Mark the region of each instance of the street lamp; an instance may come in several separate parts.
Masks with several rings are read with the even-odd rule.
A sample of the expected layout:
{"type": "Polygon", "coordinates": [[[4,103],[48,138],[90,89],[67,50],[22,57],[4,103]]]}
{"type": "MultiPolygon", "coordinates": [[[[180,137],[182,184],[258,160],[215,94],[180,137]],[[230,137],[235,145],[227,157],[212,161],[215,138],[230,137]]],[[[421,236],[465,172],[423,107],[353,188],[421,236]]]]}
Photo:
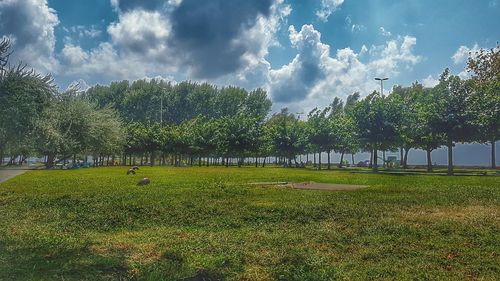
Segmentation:
{"type": "MultiPolygon", "coordinates": [[[[374,78],[375,80],[380,81],[381,89],[381,95],[382,99],[384,97],[383,94],[383,81],[385,81],[389,79],[390,78],[384,77],[386,78],[381,78],[378,77],[374,78]]],[[[384,168],[386,164],[385,161],[386,163],[385,154],[385,150],[382,151],[383,155],[383,166],[384,168]]],[[[374,155],[374,157],[379,157],[376,155],[374,155]]]]}
{"type": "Polygon", "coordinates": [[[389,79],[390,78],[385,77],[387,78],[379,78],[378,77],[374,78],[375,80],[380,81],[381,87],[381,95],[383,98],[383,81],[385,81],[389,79]]]}

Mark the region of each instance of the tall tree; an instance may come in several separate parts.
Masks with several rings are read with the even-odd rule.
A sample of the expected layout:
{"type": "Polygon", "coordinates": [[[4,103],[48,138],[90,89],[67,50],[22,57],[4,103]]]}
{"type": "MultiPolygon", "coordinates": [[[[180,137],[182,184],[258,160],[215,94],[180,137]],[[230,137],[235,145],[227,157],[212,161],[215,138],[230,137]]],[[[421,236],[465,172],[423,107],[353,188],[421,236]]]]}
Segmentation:
{"type": "Polygon", "coordinates": [[[467,70],[473,74],[474,84],[474,93],[471,101],[474,106],[474,123],[478,130],[478,140],[481,142],[490,142],[491,146],[491,167],[496,170],[496,154],[495,149],[496,143],[500,138],[500,44],[491,49],[481,49],[473,54],[470,54],[467,64],[467,70]]]}
{"type": "Polygon", "coordinates": [[[434,89],[434,97],[439,109],[436,120],[433,125],[446,136],[446,145],[448,149],[448,174],[453,175],[453,147],[456,142],[461,142],[470,141],[474,135],[471,131],[471,113],[470,109],[471,103],[471,85],[466,81],[461,80],[458,76],[449,75],[449,70],[446,68],[440,78],[440,82],[434,89]]]}
{"type": "Polygon", "coordinates": [[[354,111],[354,115],[360,140],[363,143],[373,151],[373,170],[378,172],[378,150],[397,142],[397,129],[398,111],[392,102],[386,98],[381,97],[379,93],[374,92],[361,101],[357,103],[354,111]]]}
{"type": "Polygon", "coordinates": [[[43,76],[24,65],[16,65],[18,66],[8,68],[0,78],[0,130],[3,134],[0,137],[0,158],[3,158],[3,152],[7,149],[11,156],[25,155],[32,151],[32,143],[34,134],[35,124],[40,117],[44,109],[50,104],[52,99],[56,92],[56,88],[50,75],[43,76]]]}
{"type": "Polygon", "coordinates": [[[289,167],[292,163],[293,159],[296,163],[296,156],[300,154],[304,153],[307,141],[306,130],[305,123],[297,118],[294,114],[289,112],[288,108],[284,108],[280,112],[273,115],[266,124],[266,132],[272,141],[273,150],[277,155],[286,159],[289,167]]]}

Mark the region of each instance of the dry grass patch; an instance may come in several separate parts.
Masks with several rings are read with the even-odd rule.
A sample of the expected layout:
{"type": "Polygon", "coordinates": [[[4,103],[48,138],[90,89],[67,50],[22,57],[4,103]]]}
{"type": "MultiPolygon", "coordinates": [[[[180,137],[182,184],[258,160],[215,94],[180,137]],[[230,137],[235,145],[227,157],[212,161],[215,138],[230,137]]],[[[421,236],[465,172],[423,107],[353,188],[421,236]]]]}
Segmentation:
{"type": "Polygon", "coordinates": [[[405,211],[400,213],[401,219],[405,221],[434,221],[451,220],[459,222],[473,222],[485,220],[498,220],[500,215],[500,208],[497,206],[469,205],[471,206],[443,207],[438,207],[430,208],[420,207],[405,211]]]}

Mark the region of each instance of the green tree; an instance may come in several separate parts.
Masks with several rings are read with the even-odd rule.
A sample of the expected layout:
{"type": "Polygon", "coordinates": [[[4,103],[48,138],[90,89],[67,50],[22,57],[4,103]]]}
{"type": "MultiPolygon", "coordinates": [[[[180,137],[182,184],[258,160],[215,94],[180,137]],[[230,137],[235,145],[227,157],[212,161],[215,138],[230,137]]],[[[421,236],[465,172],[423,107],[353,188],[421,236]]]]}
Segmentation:
{"type": "Polygon", "coordinates": [[[374,92],[361,101],[357,103],[353,111],[353,115],[357,126],[360,142],[373,151],[373,170],[378,172],[378,149],[384,149],[397,142],[397,121],[399,118],[397,108],[391,100],[387,98],[381,97],[379,93],[374,92]]]}
{"type": "Polygon", "coordinates": [[[17,65],[19,66],[7,68],[0,78],[0,132],[2,132],[2,136],[0,136],[0,159],[3,159],[4,151],[7,151],[12,156],[11,161],[18,155],[23,155],[25,159],[27,154],[31,152],[33,148],[33,138],[35,134],[35,124],[39,119],[42,112],[51,102],[56,92],[56,88],[50,75],[43,76],[30,69],[23,65],[17,65]]]}
{"type": "Polygon", "coordinates": [[[471,102],[473,106],[473,122],[477,129],[478,133],[477,141],[485,143],[491,142],[491,165],[492,169],[496,169],[495,149],[496,143],[500,138],[500,44],[494,48],[490,49],[481,49],[473,55],[470,55],[467,64],[467,70],[473,74],[474,86],[474,92],[471,98],[471,102]]]}
{"type": "Polygon", "coordinates": [[[42,113],[42,118],[37,119],[36,128],[36,150],[41,154],[47,156],[46,167],[52,167],[56,162],[65,161],[72,156],[74,160],[77,155],[83,155],[92,154],[94,158],[113,155],[120,152],[124,143],[124,134],[121,121],[115,111],[109,108],[99,109],[93,104],[86,99],[78,95],[76,89],[72,89],[57,96],[49,107],[46,107],[42,113]]]}
{"type": "Polygon", "coordinates": [[[287,108],[283,108],[281,112],[273,115],[266,124],[266,133],[271,141],[272,148],[276,155],[287,159],[288,166],[291,166],[293,159],[296,163],[296,156],[300,154],[304,153],[307,143],[306,124],[297,118],[294,114],[289,112],[287,108]]]}
{"type": "Polygon", "coordinates": [[[439,84],[434,89],[434,97],[439,111],[433,124],[437,130],[443,133],[446,138],[446,145],[448,149],[448,174],[453,175],[453,147],[455,142],[464,142],[473,140],[474,134],[471,130],[471,121],[472,121],[470,108],[471,104],[471,92],[472,88],[470,82],[464,81],[457,76],[450,75],[447,68],[441,76],[439,84]]]}

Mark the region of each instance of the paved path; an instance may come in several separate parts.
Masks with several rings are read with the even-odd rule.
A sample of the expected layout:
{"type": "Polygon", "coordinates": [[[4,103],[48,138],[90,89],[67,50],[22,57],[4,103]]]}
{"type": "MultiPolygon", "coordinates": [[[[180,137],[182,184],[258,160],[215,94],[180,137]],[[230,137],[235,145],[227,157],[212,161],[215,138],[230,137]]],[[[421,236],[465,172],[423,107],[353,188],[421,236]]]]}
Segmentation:
{"type": "Polygon", "coordinates": [[[28,171],[30,169],[16,168],[7,168],[3,169],[0,169],[0,183],[7,181],[7,180],[19,175],[20,175],[28,171]]]}

